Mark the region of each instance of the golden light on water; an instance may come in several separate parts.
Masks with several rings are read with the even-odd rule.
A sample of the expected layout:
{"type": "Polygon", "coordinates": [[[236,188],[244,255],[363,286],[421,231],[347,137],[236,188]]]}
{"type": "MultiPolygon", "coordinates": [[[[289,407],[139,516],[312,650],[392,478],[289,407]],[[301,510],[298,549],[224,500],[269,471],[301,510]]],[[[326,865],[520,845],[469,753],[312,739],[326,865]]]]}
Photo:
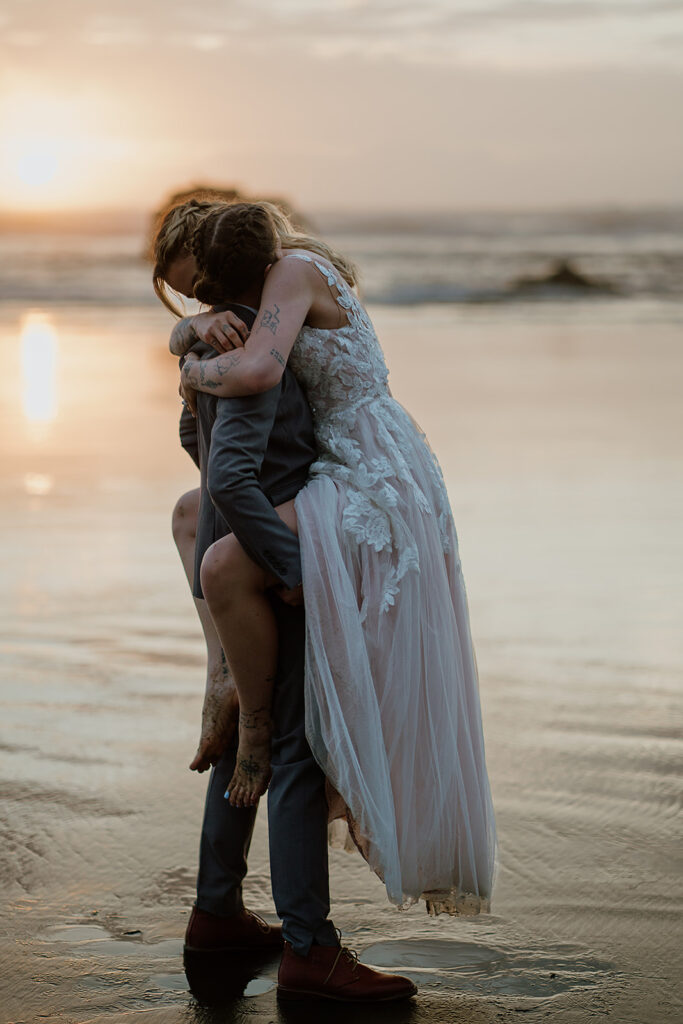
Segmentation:
{"type": "Polygon", "coordinates": [[[49,424],[56,419],[58,408],[57,388],[58,336],[53,325],[47,317],[41,314],[29,314],[23,323],[20,342],[21,350],[22,408],[25,419],[31,424],[49,424]]]}
{"type": "Polygon", "coordinates": [[[54,479],[51,474],[35,473],[26,473],[24,476],[24,487],[25,491],[28,495],[41,497],[45,496],[51,492],[54,486],[54,479]]]}

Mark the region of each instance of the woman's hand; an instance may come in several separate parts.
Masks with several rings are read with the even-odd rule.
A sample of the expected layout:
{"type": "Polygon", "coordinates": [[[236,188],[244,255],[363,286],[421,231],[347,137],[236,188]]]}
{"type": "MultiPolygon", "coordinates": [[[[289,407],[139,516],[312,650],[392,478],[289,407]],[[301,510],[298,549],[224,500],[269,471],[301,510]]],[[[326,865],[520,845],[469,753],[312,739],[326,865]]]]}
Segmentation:
{"type": "Polygon", "coordinates": [[[198,339],[214,348],[220,353],[243,347],[249,335],[249,330],[246,324],[232,311],[227,310],[219,313],[208,312],[198,314],[193,317],[192,327],[198,339]]]}
{"type": "MultiPolygon", "coordinates": [[[[289,355],[314,301],[317,287],[321,287],[319,271],[300,260],[283,258],[276,263],[267,275],[255,324],[244,346],[239,343],[233,351],[228,351],[224,336],[223,350],[216,355],[184,367],[183,376],[195,389],[222,397],[237,397],[262,393],[275,387],[281,380],[289,355]]],[[[202,330],[207,331],[210,326],[215,340],[216,323],[224,322],[229,313],[201,315],[202,330]]]]}

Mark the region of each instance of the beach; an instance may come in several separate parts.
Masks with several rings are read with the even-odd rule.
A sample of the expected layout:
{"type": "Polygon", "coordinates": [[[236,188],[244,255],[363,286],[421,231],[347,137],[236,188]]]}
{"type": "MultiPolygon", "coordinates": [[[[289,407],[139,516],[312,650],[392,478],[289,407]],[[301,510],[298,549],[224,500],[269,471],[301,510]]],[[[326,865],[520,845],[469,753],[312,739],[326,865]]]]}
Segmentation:
{"type": "MultiPolygon", "coordinates": [[[[683,584],[681,400],[683,369],[680,308],[644,298],[628,304],[598,299],[582,304],[374,306],[371,311],[386,353],[392,390],[425,430],[444,470],[457,524],[479,670],[487,753],[500,839],[498,876],[490,916],[429,919],[422,906],[398,913],[357,853],[330,852],[332,919],[365,963],[402,971],[417,982],[421,994],[408,1004],[363,1010],[325,1005],[329,1020],[487,1023],[544,1019],[570,1024],[602,1019],[646,1024],[683,1019],[677,958],[681,949],[680,769],[683,584]]],[[[262,966],[241,997],[218,1009],[206,1010],[189,994],[182,962],[182,937],[192,906],[205,781],[187,769],[197,743],[205,669],[202,638],[169,529],[176,497],[197,484],[197,472],[177,441],[177,367],[165,349],[171,317],[152,306],[4,303],[0,307],[2,528],[0,798],[1,847],[0,1020],[3,1024],[158,1024],[320,1019],[320,1008],[282,1010],[275,1000],[276,961],[262,966]]],[[[260,809],[245,889],[247,906],[275,921],[269,881],[265,808],[260,809]]]]}

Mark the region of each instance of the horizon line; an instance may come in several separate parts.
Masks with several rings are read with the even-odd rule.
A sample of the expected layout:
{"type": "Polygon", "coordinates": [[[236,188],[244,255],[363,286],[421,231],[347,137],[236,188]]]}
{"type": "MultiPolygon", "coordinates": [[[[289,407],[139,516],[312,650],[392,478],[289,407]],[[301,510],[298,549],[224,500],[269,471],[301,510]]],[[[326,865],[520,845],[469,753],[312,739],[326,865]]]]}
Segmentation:
{"type": "MultiPolygon", "coordinates": [[[[373,207],[360,204],[343,206],[311,205],[303,211],[314,217],[351,217],[382,220],[390,218],[394,220],[445,216],[539,214],[607,214],[662,213],[683,210],[683,198],[679,201],[658,202],[654,201],[632,202],[610,200],[583,202],[570,201],[538,204],[493,204],[425,206],[395,207],[373,207]]],[[[80,222],[91,220],[123,217],[130,221],[148,219],[154,217],[155,208],[129,205],[104,206],[20,209],[0,206],[0,230],[10,224],[37,224],[41,222],[74,220],[80,222]]]]}

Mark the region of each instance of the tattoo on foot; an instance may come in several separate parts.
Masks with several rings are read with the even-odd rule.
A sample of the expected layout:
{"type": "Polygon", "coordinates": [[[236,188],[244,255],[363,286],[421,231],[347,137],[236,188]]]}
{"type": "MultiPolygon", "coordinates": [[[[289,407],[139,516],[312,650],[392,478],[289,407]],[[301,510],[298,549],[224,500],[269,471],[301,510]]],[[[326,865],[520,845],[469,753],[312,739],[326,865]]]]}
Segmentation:
{"type": "Polygon", "coordinates": [[[251,780],[256,778],[263,773],[263,769],[258,761],[255,760],[251,754],[248,758],[240,758],[238,763],[240,771],[251,780]]]}

